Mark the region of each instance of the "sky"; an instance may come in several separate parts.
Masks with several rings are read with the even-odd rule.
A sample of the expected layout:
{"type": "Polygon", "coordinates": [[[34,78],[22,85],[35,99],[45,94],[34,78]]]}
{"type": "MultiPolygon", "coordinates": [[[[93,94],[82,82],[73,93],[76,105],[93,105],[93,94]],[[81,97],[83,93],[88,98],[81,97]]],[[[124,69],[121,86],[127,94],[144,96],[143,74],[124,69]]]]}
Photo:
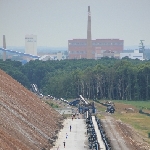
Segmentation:
{"type": "Polygon", "coordinates": [[[56,47],[68,47],[68,40],[75,39],[85,39],[87,36],[87,24],[88,6],[90,6],[91,12],[91,23],[92,39],[111,39],[115,38],[119,39],[124,40],[124,46],[140,45],[140,40],[145,40],[144,43],[146,45],[150,45],[150,0],[0,0],[0,44],[2,47],[3,39],[3,35],[7,36],[6,37],[6,46],[25,46],[25,35],[30,34],[37,35],[37,46],[56,47]]]}

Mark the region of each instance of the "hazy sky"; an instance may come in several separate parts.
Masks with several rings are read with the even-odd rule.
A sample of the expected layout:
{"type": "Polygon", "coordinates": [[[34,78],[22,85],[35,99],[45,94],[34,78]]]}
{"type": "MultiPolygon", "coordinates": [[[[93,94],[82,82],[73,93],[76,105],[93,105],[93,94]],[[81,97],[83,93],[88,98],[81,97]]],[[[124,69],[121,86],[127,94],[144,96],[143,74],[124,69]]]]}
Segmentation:
{"type": "Polygon", "coordinates": [[[63,47],[68,47],[68,39],[86,38],[87,30],[87,10],[89,5],[91,9],[92,31],[92,39],[96,39],[117,38],[124,40],[124,46],[139,45],[140,40],[145,40],[144,45],[150,45],[150,0],[0,0],[0,45],[2,45],[2,36],[5,35],[6,37],[7,46],[25,46],[25,34],[33,34],[37,35],[37,46],[63,47]]]}

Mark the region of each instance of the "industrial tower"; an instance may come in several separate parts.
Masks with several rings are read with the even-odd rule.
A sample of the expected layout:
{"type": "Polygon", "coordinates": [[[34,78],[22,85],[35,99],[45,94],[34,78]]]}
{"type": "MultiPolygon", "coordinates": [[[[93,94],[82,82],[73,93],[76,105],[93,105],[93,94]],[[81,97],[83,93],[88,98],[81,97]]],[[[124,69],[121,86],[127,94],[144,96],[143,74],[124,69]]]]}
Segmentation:
{"type": "Polygon", "coordinates": [[[123,50],[124,46],[124,40],[116,39],[98,39],[92,40],[91,29],[91,17],[90,6],[88,6],[88,13],[87,30],[87,37],[84,39],[76,39],[68,40],[68,59],[84,59],[82,58],[91,59],[99,59],[103,57],[112,57],[119,58],[120,54],[123,50]]]}
{"type": "Polygon", "coordinates": [[[92,53],[92,47],[91,34],[91,17],[90,6],[88,6],[88,18],[87,31],[87,59],[92,59],[93,58],[92,53]]]}
{"type": "MultiPolygon", "coordinates": [[[[6,49],[6,44],[5,35],[3,35],[3,48],[6,49]]],[[[3,61],[6,61],[6,51],[3,51],[3,61]]]]}

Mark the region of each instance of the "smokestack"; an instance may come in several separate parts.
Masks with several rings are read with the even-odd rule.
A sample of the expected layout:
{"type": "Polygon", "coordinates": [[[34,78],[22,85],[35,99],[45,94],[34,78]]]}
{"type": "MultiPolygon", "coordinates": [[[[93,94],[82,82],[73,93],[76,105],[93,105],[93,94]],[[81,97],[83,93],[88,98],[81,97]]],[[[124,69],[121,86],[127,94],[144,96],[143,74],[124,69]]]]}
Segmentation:
{"type": "MultiPolygon", "coordinates": [[[[3,35],[3,48],[6,49],[6,44],[5,35],[3,35]]],[[[6,51],[3,51],[3,61],[7,60],[6,59],[6,51]]]]}
{"type": "Polygon", "coordinates": [[[92,55],[92,47],[91,34],[91,17],[90,6],[88,6],[88,18],[87,31],[87,59],[92,59],[93,58],[92,55]]]}

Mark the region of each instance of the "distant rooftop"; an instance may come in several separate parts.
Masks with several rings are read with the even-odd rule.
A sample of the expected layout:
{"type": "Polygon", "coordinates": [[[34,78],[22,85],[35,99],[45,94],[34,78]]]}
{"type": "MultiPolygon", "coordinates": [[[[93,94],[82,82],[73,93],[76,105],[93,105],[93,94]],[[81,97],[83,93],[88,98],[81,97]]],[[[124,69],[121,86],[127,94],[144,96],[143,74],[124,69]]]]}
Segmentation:
{"type": "Polygon", "coordinates": [[[134,53],[134,50],[123,50],[122,53],[134,53]]]}

